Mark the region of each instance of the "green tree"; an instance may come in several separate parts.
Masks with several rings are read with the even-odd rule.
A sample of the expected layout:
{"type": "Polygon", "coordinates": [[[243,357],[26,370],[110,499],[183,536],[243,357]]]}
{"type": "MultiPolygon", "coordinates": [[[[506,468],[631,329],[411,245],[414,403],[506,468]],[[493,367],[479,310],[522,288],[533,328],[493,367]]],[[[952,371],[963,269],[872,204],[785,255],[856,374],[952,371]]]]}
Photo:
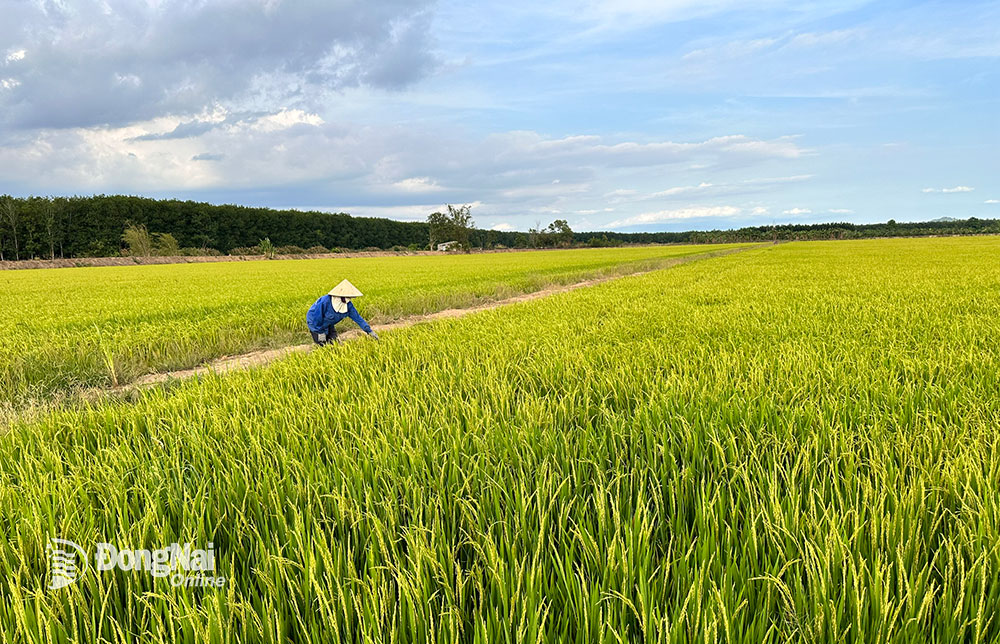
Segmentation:
{"type": "Polygon", "coordinates": [[[10,232],[12,237],[15,256],[15,261],[19,260],[19,247],[17,230],[20,219],[18,207],[14,199],[10,196],[3,197],[3,204],[0,210],[0,216],[6,221],[10,228],[10,232]]]}
{"type": "Polygon", "coordinates": [[[44,214],[44,221],[49,249],[50,259],[54,259],[57,242],[60,248],[60,256],[62,256],[62,240],[64,233],[61,217],[62,211],[61,204],[50,200],[46,199],[43,206],[44,214]]]}
{"type": "Polygon", "coordinates": [[[154,245],[152,237],[144,224],[136,225],[132,224],[128,224],[121,236],[122,240],[127,246],[129,255],[135,257],[147,257],[153,255],[154,245]]]}
{"type": "Polygon", "coordinates": [[[529,228],[528,233],[527,246],[531,248],[537,248],[541,246],[543,232],[542,234],[540,221],[536,221],[535,227],[529,228]]]}
{"type": "Polygon", "coordinates": [[[430,250],[435,250],[437,244],[451,240],[447,238],[450,234],[450,222],[447,216],[440,212],[434,212],[428,216],[427,221],[429,228],[429,244],[430,250]]]}
{"type": "Polygon", "coordinates": [[[435,212],[428,216],[427,223],[429,227],[430,246],[433,251],[440,242],[456,241],[460,247],[467,250],[470,248],[470,235],[475,225],[471,215],[471,205],[467,204],[459,207],[447,204],[447,213],[435,212]]]}
{"type": "Polygon", "coordinates": [[[573,233],[566,220],[561,219],[557,219],[548,226],[546,233],[553,239],[553,245],[566,246],[570,246],[573,241],[573,233]]]}

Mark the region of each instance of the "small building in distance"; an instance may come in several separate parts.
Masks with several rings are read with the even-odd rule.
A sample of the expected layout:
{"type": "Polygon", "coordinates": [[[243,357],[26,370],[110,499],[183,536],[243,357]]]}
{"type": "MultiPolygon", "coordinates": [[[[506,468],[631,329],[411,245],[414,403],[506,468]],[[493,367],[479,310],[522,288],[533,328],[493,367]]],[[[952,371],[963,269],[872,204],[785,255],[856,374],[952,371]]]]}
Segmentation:
{"type": "Polygon", "coordinates": [[[446,242],[440,243],[436,246],[438,251],[447,251],[458,246],[459,242],[455,241],[450,241],[446,242]]]}

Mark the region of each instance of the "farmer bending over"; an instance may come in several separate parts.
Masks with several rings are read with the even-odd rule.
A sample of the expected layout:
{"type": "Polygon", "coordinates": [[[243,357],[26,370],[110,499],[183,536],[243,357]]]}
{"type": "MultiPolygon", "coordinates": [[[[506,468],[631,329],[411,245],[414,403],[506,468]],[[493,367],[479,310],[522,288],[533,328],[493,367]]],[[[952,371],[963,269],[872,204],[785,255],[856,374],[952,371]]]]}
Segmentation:
{"type": "Polygon", "coordinates": [[[322,346],[332,342],[339,342],[335,325],[346,317],[351,319],[366,333],[374,339],[379,339],[377,335],[360,315],[351,301],[352,298],[364,296],[358,289],[345,279],[336,286],[326,295],[321,296],[309,309],[306,318],[307,324],[315,343],[322,346]]]}

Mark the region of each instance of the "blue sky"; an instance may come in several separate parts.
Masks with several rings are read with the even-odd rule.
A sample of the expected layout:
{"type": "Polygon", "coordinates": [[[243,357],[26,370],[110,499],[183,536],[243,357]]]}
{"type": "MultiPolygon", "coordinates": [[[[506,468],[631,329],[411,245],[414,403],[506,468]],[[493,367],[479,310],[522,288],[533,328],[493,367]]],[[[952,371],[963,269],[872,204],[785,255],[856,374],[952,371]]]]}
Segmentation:
{"type": "Polygon", "coordinates": [[[471,3],[427,0],[254,2],[0,0],[0,11],[9,25],[0,36],[0,191],[17,195],[119,193],[418,219],[448,203],[470,203],[478,226],[520,230],[561,217],[577,230],[686,230],[791,222],[923,220],[941,217],[1000,217],[1000,64],[1000,2],[897,2],[667,1],[471,3]]]}

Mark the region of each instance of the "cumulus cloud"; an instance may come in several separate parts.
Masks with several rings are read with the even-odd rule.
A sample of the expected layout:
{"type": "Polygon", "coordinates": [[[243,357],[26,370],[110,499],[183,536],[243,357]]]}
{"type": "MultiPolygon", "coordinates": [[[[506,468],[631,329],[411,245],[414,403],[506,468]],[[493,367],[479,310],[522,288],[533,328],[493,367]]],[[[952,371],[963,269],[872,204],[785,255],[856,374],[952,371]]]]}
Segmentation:
{"type": "Polygon", "coordinates": [[[393,89],[405,87],[426,76],[438,65],[431,50],[428,8],[431,0],[388,0],[371,4],[362,0],[279,2],[267,0],[228,0],[194,3],[178,0],[138,3],[128,0],[82,0],[73,3],[0,1],[0,13],[5,17],[5,39],[13,45],[5,56],[12,86],[0,95],[0,123],[26,128],[121,125],[165,114],[193,114],[216,102],[250,106],[260,99],[290,103],[307,95],[360,86],[393,89]]]}
{"type": "Polygon", "coordinates": [[[984,202],[984,203],[989,204],[996,204],[1000,203],[1000,200],[996,199],[989,199],[984,202]]]}
{"type": "Polygon", "coordinates": [[[968,186],[960,185],[955,187],[945,188],[925,188],[921,191],[924,193],[961,193],[974,191],[974,188],[968,186]]]}
{"type": "MultiPolygon", "coordinates": [[[[641,213],[670,211],[680,218],[686,210],[649,206],[650,192],[616,186],[647,185],[649,176],[685,176],[692,163],[701,166],[697,173],[731,172],[794,162],[807,152],[792,138],[758,139],[742,135],[720,136],[699,141],[629,140],[618,137],[593,135],[554,137],[531,131],[514,131],[478,136],[452,126],[373,125],[325,118],[299,107],[246,111],[214,103],[192,114],[160,116],[118,126],[54,128],[14,132],[0,148],[0,180],[27,192],[57,194],[122,192],[263,205],[323,208],[365,216],[422,219],[445,203],[484,202],[476,217],[528,217],[539,214],[610,212],[615,205],[620,220],[641,213]]],[[[719,195],[718,190],[758,191],[775,184],[801,180],[811,175],[790,175],[728,182],[692,181],[678,189],[667,188],[654,198],[667,200],[683,194],[698,201],[719,195]]]]}
{"type": "Polygon", "coordinates": [[[740,214],[743,209],[732,206],[692,206],[692,207],[643,213],[635,216],[610,222],[606,226],[611,227],[627,227],[646,224],[654,224],[689,219],[715,217],[726,217],[740,214]]]}
{"type": "MultiPolygon", "coordinates": [[[[446,129],[416,129],[405,126],[376,127],[349,123],[327,123],[317,115],[296,108],[260,113],[245,113],[216,108],[192,118],[165,116],[120,127],[47,129],[19,137],[18,141],[0,148],[0,179],[22,182],[30,188],[41,175],[61,190],[112,191],[128,179],[133,189],[153,187],[166,191],[209,186],[279,185],[284,181],[300,186],[315,182],[328,186],[339,180],[351,180],[354,192],[379,191],[390,185],[396,193],[440,192],[447,198],[467,202],[488,193],[509,200],[555,199],[592,190],[602,175],[686,163],[697,157],[714,168],[736,168],[795,157],[803,152],[791,139],[760,140],[738,135],[687,143],[617,141],[595,136],[547,137],[535,132],[508,132],[477,139],[446,129]],[[206,150],[227,155],[211,177],[200,172],[188,177],[187,161],[206,150]]],[[[634,196],[632,189],[611,190],[602,187],[609,200],[634,196]]],[[[705,182],[694,189],[706,189],[711,185],[705,182]]]]}
{"type": "Polygon", "coordinates": [[[515,230],[514,226],[508,223],[504,222],[500,222],[495,224],[490,227],[490,230],[501,231],[511,231],[515,230]]]}
{"type": "Polygon", "coordinates": [[[853,214],[855,211],[851,209],[841,208],[837,208],[833,209],[829,209],[828,212],[835,214],[853,214]]]}
{"type": "Polygon", "coordinates": [[[795,216],[805,214],[811,214],[813,210],[806,208],[802,208],[797,207],[782,211],[783,214],[795,216]]]}

